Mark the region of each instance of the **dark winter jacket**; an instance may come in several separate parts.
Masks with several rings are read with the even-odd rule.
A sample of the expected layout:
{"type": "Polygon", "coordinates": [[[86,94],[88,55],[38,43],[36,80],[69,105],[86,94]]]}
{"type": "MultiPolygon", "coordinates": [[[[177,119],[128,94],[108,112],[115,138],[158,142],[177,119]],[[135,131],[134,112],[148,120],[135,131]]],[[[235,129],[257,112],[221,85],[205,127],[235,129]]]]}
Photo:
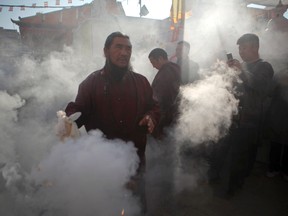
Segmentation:
{"type": "Polygon", "coordinates": [[[103,69],[90,74],[79,86],[78,93],[75,102],[70,102],[67,106],[65,110],[68,116],[76,112],[80,112],[83,114],[76,122],[79,128],[84,125],[87,131],[95,129],[99,129],[110,139],[118,138],[127,141],[133,141],[141,159],[145,153],[147,128],[138,125],[140,120],[147,114],[151,116],[156,125],[160,117],[159,105],[152,99],[152,89],[147,79],[143,76],[129,70],[120,81],[112,78],[108,70],[103,69]]]}
{"type": "Polygon", "coordinates": [[[161,114],[161,118],[157,129],[159,133],[162,133],[163,128],[171,125],[175,119],[177,115],[178,111],[178,105],[177,98],[179,91],[181,76],[180,68],[176,63],[168,62],[162,66],[156,75],[152,83],[153,95],[154,99],[159,103],[160,107],[161,114]]]}

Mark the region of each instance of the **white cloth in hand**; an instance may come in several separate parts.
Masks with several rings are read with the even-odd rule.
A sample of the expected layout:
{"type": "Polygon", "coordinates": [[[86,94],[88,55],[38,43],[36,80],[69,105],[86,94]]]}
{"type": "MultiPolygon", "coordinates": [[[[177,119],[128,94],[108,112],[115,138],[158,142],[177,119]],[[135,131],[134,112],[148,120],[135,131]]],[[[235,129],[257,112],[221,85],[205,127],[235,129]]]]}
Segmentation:
{"type": "Polygon", "coordinates": [[[55,129],[56,130],[56,134],[60,139],[62,141],[66,140],[64,139],[69,137],[72,138],[76,138],[80,136],[80,132],[75,122],[80,116],[82,114],[79,112],[77,112],[68,117],[67,117],[65,112],[61,110],[59,111],[57,111],[58,122],[55,129]]]}

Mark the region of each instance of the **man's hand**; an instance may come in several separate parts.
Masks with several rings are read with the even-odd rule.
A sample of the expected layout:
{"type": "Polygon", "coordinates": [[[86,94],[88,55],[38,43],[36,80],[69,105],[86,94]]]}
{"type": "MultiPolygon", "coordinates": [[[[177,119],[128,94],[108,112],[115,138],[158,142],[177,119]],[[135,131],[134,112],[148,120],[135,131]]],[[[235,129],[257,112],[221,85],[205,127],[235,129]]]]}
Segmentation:
{"type": "Polygon", "coordinates": [[[242,68],[241,63],[236,59],[230,59],[232,60],[228,60],[227,63],[229,67],[234,67],[236,69],[240,70],[241,72],[242,68]]]}
{"type": "Polygon", "coordinates": [[[155,127],[155,125],[152,119],[149,115],[145,115],[144,117],[139,123],[140,126],[147,126],[149,134],[150,132],[150,135],[153,131],[155,127]]]}
{"type": "Polygon", "coordinates": [[[56,126],[56,135],[61,139],[59,140],[63,141],[68,137],[75,138],[81,135],[80,134],[80,133],[75,122],[74,121],[82,114],[80,113],[75,113],[69,117],[67,117],[65,112],[61,110],[57,112],[58,122],[56,126]]]}

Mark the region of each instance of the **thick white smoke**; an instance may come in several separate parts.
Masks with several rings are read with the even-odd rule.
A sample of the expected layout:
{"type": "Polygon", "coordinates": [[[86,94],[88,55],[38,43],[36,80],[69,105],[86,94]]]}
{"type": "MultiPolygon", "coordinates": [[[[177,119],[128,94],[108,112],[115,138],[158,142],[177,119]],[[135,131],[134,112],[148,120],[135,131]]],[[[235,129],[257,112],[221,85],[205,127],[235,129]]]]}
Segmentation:
{"type": "Polygon", "coordinates": [[[93,131],[88,136],[84,136],[76,141],[71,140],[64,144],[60,143],[53,147],[49,156],[40,163],[38,168],[33,169],[31,178],[36,181],[35,183],[40,186],[36,194],[41,200],[47,204],[46,208],[54,213],[50,215],[58,215],[57,212],[66,212],[67,215],[108,215],[120,215],[123,208],[124,210],[133,216],[139,210],[137,201],[128,190],[124,186],[135,173],[139,160],[135,148],[132,143],[125,143],[119,140],[106,140],[100,131],[93,131]]]}
{"type": "Polygon", "coordinates": [[[25,101],[21,99],[19,95],[15,94],[16,95],[11,95],[6,92],[7,91],[0,91],[0,123],[1,121],[0,128],[1,133],[0,140],[0,161],[1,167],[5,165],[5,163],[9,163],[14,162],[16,158],[15,155],[15,143],[14,143],[12,138],[16,135],[17,135],[17,131],[11,131],[11,128],[15,128],[17,121],[18,121],[17,110],[25,104],[25,101]]]}
{"type": "Polygon", "coordinates": [[[1,65],[0,117],[1,121],[0,128],[1,149],[0,156],[0,215],[30,215],[62,215],[67,213],[77,215],[84,212],[91,215],[97,212],[102,215],[120,215],[122,208],[132,215],[139,211],[138,200],[124,188],[124,184],[135,172],[138,159],[132,144],[127,144],[120,141],[106,141],[100,132],[81,138],[78,143],[72,143],[60,144],[54,133],[54,128],[57,123],[56,111],[65,108],[66,104],[76,96],[78,85],[86,76],[97,68],[103,67],[99,62],[77,55],[72,48],[67,47],[62,53],[54,52],[42,60],[36,59],[29,55],[15,56],[12,67],[8,61],[1,65]],[[53,187],[47,188],[42,185],[44,178],[53,181],[53,187]],[[41,163],[41,171],[37,172],[36,168],[41,163]]]}
{"type": "MultiPolygon", "coordinates": [[[[130,216],[139,211],[138,201],[122,186],[135,171],[135,165],[139,162],[132,145],[118,141],[106,141],[98,131],[74,141],[60,143],[53,133],[57,121],[56,112],[64,108],[69,101],[74,100],[79,83],[91,72],[102,67],[104,61],[102,50],[105,38],[113,31],[123,31],[130,35],[133,48],[132,63],[135,71],[144,75],[152,82],[155,72],[148,59],[148,54],[153,48],[160,47],[170,49],[168,53],[172,55],[174,50],[173,44],[159,33],[164,31],[151,26],[152,38],[145,37],[148,31],[135,20],[128,23],[125,19],[118,20],[116,16],[113,20],[96,20],[92,31],[95,56],[83,56],[72,48],[66,47],[63,52],[55,52],[41,59],[35,58],[28,54],[1,55],[0,76],[0,209],[0,215],[10,216],[59,215],[119,215],[123,207],[130,216]]],[[[208,1],[198,1],[194,5],[195,15],[190,22],[186,21],[184,39],[191,43],[191,58],[200,63],[200,67],[209,69],[202,71],[202,80],[194,84],[181,89],[182,99],[180,120],[171,137],[176,138],[168,141],[173,147],[149,140],[147,151],[147,186],[147,193],[156,207],[163,196],[161,188],[166,180],[168,190],[174,184],[185,185],[186,176],[174,175],[174,155],[187,140],[190,146],[200,145],[208,141],[215,141],[224,136],[231,123],[232,115],[237,113],[238,102],[233,95],[234,91],[232,83],[237,81],[237,74],[222,63],[217,63],[214,67],[209,68],[224,51],[232,52],[234,57],[239,59],[236,42],[241,35],[248,32],[262,33],[255,26],[238,0],[228,5],[219,0],[214,6],[208,1]],[[202,2],[208,2],[205,7],[200,8],[202,2]],[[159,189],[159,193],[154,193],[153,189],[159,189]]],[[[199,172],[204,174],[207,169],[206,163],[193,163],[185,164],[193,168],[197,166],[199,172]]],[[[196,185],[198,176],[193,171],[187,181],[196,185]]],[[[170,35],[168,27],[166,33],[170,35]]]]}
{"type": "Polygon", "coordinates": [[[240,81],[236,71],[228,67],[226,62],[217,61],[213,66],[203,73],[203,78],[195,83],[182,87],[180,93],[180,112],[178,121],[173,131],[173,135],[175,139],[176,166],[174,172],[174,186],[176,192],[180,192],[186,189],[195,189],[202,181],[206,182],[208,178],[209,164],[207,160],[209,156],[209,149],[210,145],[217,145],[217,141],[227,134],[232,123],[233,115],[238,114],[238,101],[235,97],[234,85],[240,81]]]}
{"type": "Polygon", "coordinates": [[[234,96],[235,93],[233,89],[236,81],[237,83],[237,75],[236,71],[228,67],[225,62],[218,61],[210,70],[206,75],[204,79],[200,80],[196,83],[188,86],[184,86],[181,90],[180,116],[176,128],[176,134],[177,140],[181,143],[187,140],[191,142],[191,145],[196,145],[211,141],[216,142],[226,134],[232,123],[232,116],[238,113],[238,101],[234,96]]]}
{"type": "Polygon", "coordinates": [[[249,32],[258,32],[258,26],[245,5],[242,0],[224,1],[226,0],[217,0],[212,2],[205,0],[199,0],[191,3],[193,16],[189,19],[185,21],[185,28],[183,29],[184,39],[189,42],[191,46],[190,53],[190,57],[195,61],[199,63],[201,67],[209,68],[217,59],[226,60],[226,52],[231,52],[235,58],[239,59],[238,51],[236,43],[237,39],[243,34],[249,32]]]}

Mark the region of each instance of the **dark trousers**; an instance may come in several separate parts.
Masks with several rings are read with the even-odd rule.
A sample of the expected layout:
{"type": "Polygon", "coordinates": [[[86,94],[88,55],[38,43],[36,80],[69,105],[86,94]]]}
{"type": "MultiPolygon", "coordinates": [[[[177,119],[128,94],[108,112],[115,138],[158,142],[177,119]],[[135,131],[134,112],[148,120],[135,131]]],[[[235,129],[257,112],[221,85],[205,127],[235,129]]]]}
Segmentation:
{"type": "Polygon", "coordinates": [[[212,164],[211,168],[210,173],[212,177],[212,183],[216,179],[216,193],[219,195],[223,195],[228,194],[233,195],[234,191],[242,187],[243,184],[246,177],[250,175],[252,169],[256,158],[257,150],[257,132],[256,128],[246,128],[236,128],[231,130],[229,135],[222,140],[219,144],[219,146],[214,153],[212,157],[212,164]]]}
{"type": "Polygon", "coordinates": [[[137,174],[131,178],[135,181],[136,185],[136,187],[133,191],[134,195],[138,196],[140,200],[141,212],[141,214],[146,214],[147,210],[146,190],[146,182],[145,178],[146,166],[146,159],[145,155],[144,155],[140,157],[140,162],[139,167],[137,171],[137,174]]]}
{"type": "Polygon", "coordinates": [[[282,174],[288,175],[288,146],[284,144],[282,144],[275,142],[271,142],[271,145],[269,157],[269,171],[274,172],[272,171],[280,172],[280,171],[284,173],[282,174]]]}

